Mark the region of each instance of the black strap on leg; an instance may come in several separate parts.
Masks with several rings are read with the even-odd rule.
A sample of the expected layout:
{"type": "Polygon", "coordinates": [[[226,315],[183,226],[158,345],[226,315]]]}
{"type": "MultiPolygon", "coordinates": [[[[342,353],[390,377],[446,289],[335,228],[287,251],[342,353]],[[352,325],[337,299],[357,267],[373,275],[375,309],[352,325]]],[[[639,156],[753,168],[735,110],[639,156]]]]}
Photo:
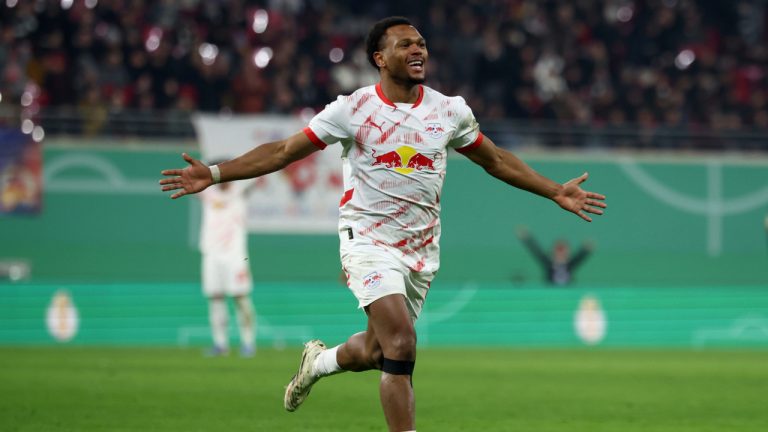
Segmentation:
{"type": "Polygon", "coordinates": [[[415,365],[415,361],[410,361],[394,360],[383,357],[381,369],[383,373],[384,372],[395,375],[412,375],[415,365]]]}

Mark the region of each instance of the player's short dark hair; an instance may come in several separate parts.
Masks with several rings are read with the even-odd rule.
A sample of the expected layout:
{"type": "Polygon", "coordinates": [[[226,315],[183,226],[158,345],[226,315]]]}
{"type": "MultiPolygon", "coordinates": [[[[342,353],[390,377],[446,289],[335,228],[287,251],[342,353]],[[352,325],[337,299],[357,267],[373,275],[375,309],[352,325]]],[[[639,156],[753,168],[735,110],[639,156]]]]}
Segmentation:
{"type": "Polygon", "coordinates": [[[388,28],[398,25],[412,25],[409,19],[401,16],[392,16],[383,19],[375,23],[371,29],[366,39],[366,50],[369,63],[377,69],[379,68],[374,59],[374,53],[381,49],[381,41],[388,28]]]}

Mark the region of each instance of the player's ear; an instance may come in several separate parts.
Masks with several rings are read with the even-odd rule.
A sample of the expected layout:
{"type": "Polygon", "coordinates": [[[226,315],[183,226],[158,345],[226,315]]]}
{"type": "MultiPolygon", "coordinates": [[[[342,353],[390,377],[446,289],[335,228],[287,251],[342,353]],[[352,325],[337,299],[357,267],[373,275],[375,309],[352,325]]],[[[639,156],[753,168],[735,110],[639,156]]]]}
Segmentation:
{"type": "Polygon", "coordinates": [[[373,57],[374,61],[379,68],[383,68],[385,65],[385,63],[383,55],[381,51],[377,51],[373,53],[373,57]]]}

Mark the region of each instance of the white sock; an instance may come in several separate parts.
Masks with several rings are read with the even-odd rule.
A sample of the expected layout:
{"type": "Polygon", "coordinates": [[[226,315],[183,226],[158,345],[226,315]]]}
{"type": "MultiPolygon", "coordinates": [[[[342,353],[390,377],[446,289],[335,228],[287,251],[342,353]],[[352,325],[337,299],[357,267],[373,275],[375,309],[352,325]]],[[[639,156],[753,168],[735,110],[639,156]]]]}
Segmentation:
{"type": "Polygon", "coordinates": [[[255,313],[253,305],[249,296],[238,296],[236,299],[236,306],[239,328],[241,343],[242,347],[255,348],[255,336],[256,328],[255,313]]]}
{"type": "Polygon", "coordinates": [[[228,313],[225,299],[221,298],[211,298],[209,301],[209,317],[214,345],[219,348],[228,349],[229,345],[227,330],[228,330],[228,313]]]}
{"type": "Polygon", "coordinates": [[[323,351],[316,359],[313,366],[313,373],[317,376],[322,377],[342,372],[341,368],[338,364],[336,357],[338,349],[340,345],[334,347],[323,351]]]}

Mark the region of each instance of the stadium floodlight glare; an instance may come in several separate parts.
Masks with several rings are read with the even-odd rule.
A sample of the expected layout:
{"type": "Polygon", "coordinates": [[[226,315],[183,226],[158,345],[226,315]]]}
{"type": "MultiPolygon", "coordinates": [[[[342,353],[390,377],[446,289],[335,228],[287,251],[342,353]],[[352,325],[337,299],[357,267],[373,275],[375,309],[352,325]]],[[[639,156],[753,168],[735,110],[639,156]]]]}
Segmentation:
{"type": "Polygon", "coordinates": [[[34,98],[31,92],[27,91],[26,91],[22,94],[21,99],[21,105],[25,107],[29,107],[32,103],[34,98]]]}
{"type": "Polygon", "coordinates": [[[21,129],[24,134],[28,134],[32,133],[35,126],[32,120],[30,119],[24,119],[21,125],[21,129]]]}
{"type": "Polygon", "coordinates": [[[64,10],[69,10],[73,4],[73,0],[61,0],[61,8],[64,10]]]}
{"type": "Polygon", "coordinates": [[[145,43],[145,47],[148,52],[152,52],[156,51],[159,47],[163,36],[163,30],[157,27],[153,27],[149,32],[146,39],[145,43]]]}
{"type": "Polygon", "coordinates": [[[272,59],[273,55],[273,50],[269,47],[263,47],[256,50],[253,55],[253,61],[256,67],[262,69],[266,67],[272,59]]]}
{"type": "Polygon", "coordinates": [[[41,142],[43,139],[45,135],[44,129],[39,125],[38,125],[33,128],[32,133],[32,139],[36,142],[41,142]]]}
{"type": "Polygon", "coordinates": [[[616,12],[616,17],[619,22],[625,23],[630,21],[634,15],[634,11],[632,7],[627,5],[625,5],[618,8],[616,12]]]}
{"type": "Polygon", "coordinates": [[[265,32],[268,26],[269,20],[268,13],[263,9],[258,9],[254,14],[252,25],[252,28],[255,33],[260,34],[265,32]]]}
{"type": "Polygon", "coordinates": [[[203,43],[198,47],[198,52],[204,64],[209,66],[213,64],[218,56],[219,50],[217,46],[213,44],[207,43],[203,43]]]}
{"type": "Polygon", "coordinates": [[[2,102],[2,94],[0,91],[0,102],[2,102]]]}
{"type": "Polygon", "coordinates": [[[330,50],[329,54],[329,58],[332,63],[338,63],[342,61],[344,57],[344,53],[343,49],[336,47],[330,50]]]}
{"type": "Polygon", "coordinates": [[[18,4],[18,0],[6,0],[6,6],[9,8],[13,8],[18,4]]]}
{"type": "Polygon", "coordinates": [[[98,4],[98,0],[85,0],[84,5],[85,3],[86,8],[90,9],[94,9],[97,5],[98,4]]]}
{"type": "Polygon", "coordinates": [[[689,49],[684,49],[677,55],[674,62],[676,67],[681,70],[684,70],[691,66],[691,64],[695,61],[696,57],[694,52],[689,49]]]}

